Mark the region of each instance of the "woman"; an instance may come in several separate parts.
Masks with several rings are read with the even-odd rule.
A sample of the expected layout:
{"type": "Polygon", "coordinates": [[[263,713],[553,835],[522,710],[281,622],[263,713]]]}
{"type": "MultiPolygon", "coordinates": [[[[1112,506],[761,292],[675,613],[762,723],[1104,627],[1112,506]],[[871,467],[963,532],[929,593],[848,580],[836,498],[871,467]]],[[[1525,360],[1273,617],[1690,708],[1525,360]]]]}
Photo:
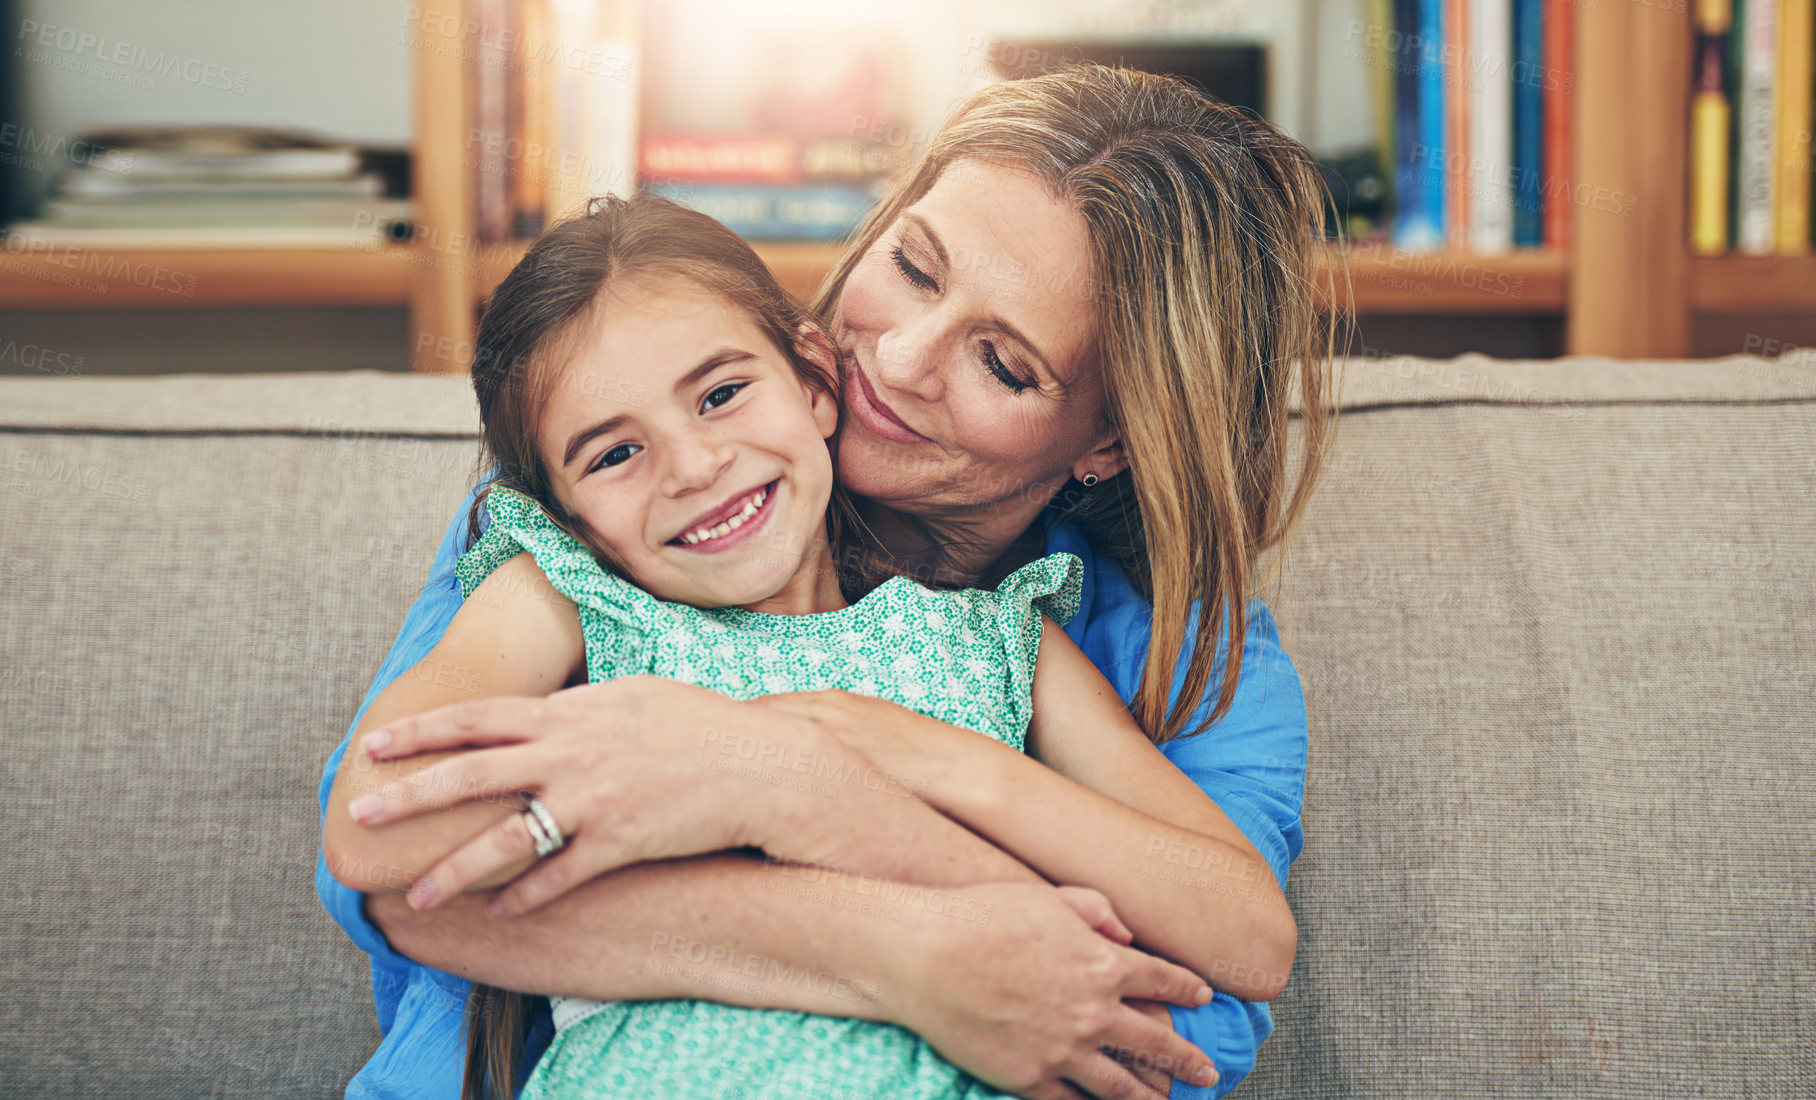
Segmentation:
{"type": "MultiPolygon", "coordinates": [[[[1039,886],[969,885],[970,910],[1005,914],[989,923],[912,910],[886,922],[800,889],[799,872],[723,853],[599,874],[626,863],[736,846],[756,815],[779,815],[814,862],[910,884],[977,883],[988,856],[953,840],[867,844],[864,799],[831,800],[812,811],[699,760],[730,731],[777,754],[859,762],[918,785],[938,809],[1055,879],[1066,856],[1125,860],[1132,896],[1206,888],[1221,929],[1255,928],[1297,850],[1305,729],[1296,680],[1254,591],[1261,552],[1282,542],[1302,512],[1327,444],[1331,335],[1316,310],[1310,275],[1323,207],[1317,174],[1305,149],[1264,125],[1163,78],[1090,67],[984,89],[958,110],[915,171],[862,227],[817,304],[838,341],[846,377],[838,469],[895,562],[944,582],[991,583],[1043,549],[1078,552],[1092,576],[1083,611],[1067,627],[1170,756],[1223,808],[1226,848],[1207,854],[1140,847],[1126,822],[1044,769],[976,767],[966,740],[872,699],[808,696],[735,704],[656,682],[599,684],[540,700],[494,700],[390,727],[406,749],[486,745],[382,792],[350,826],[352,798],[439,756],[378,764],[358,749],[337,785],[338,752],[323,782],[329,874],[317,873],[326,905],[371,954],[385,1043],[349,1094],[454,1096],[463,980],[413,963],[397,950],[500,986],[605,998],[685,996],[889,1019],[918,1032],[961,1068],[1025,1095],[1135,1095],[1138,1079],[1097,1052],[1108,1045],[1187,1075],[1200,1062],[1168,1030],[1157,1000],[1191,1001],[1173,970],[1090,931],[1115,925],[1105,906],[1039,886]],[[733,985],[694,969],[650,963],[683,942],[707,958],[741,954],[872,984],[878,995],[862,1005],[836,995],[837,983],[733,985]],[[572,845],[522,876],[491,905],[518,918],[488,923],[462,889],[534,856],[519,808],[482,793],[535,789],[572,845]],[[1288,479],[1288,394],[1307,408],[1298,473],[1288,479]]],[[[1270,1026],[1261,1000],[1279,991],[1292,952],[1287,941],[1220,944],[1204,976],[1222,992],[1209,1006],[1171,1016],[1234,1084],[1270,1026]]],[[[380,687],[425,651],[451,614],[452,529],[429,585],[380,675],[380,687]]],[[[1120,913],[1138,933],[1151,913],[1120,913]]]]}

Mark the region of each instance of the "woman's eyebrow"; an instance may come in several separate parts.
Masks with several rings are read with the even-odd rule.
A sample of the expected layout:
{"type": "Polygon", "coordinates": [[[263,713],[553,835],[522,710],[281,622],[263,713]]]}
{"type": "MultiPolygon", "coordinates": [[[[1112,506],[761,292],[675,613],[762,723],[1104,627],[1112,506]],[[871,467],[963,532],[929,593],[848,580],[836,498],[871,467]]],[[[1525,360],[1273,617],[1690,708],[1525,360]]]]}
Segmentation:
{"type": "MultiPolygon", "coordinates": [[[[1028,338],[1023,332],[999,314],[991,318],[990,324],[999,329],[1026,348],[1048,375],[1057,378],[1048,359],[1035,343],[1028,338]]],[[[903,220],[916,226],[926,238],[937,256],[942,266],[950,270],[948,255],[938,235],[924,217],[911,211],[905,211],[902,215],[903,220]]]]}

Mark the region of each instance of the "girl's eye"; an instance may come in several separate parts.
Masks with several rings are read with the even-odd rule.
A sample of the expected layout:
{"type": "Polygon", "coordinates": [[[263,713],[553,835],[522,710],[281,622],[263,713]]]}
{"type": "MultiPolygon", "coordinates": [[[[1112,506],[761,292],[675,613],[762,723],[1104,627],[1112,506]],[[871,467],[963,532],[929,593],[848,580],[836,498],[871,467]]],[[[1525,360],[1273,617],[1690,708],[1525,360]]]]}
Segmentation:
{"type": "Polygon", "coordinates": [[[621,464],[631,458],[641,447],[635,444],[623,443],[610,448],[603,453],[588,469],[589,473],[601,469],[621,464]]]}
{"type": "Polygon", "coordinates": [[[722,406],[745,387],[748,383],[720,385],[707,394],[703,402],[702,411],[707,411],[722,406]]]}
{"type": "Polygon", "coordinates": [[[909,260],[901,246],[898,245],[891,250],[893,261],[900,274],[910,283],[924,290],[938,291],[938,283],[928,274],[909,260]]]}
{"type": "Polygon", "coordinates": [[[1012,375],[997,355],[994,346],[988,341],[983,341],[982,346],[983,360],[990,373],[1014,395],[1032,387],[1033,383],[1025,382],[1012,375]]]}

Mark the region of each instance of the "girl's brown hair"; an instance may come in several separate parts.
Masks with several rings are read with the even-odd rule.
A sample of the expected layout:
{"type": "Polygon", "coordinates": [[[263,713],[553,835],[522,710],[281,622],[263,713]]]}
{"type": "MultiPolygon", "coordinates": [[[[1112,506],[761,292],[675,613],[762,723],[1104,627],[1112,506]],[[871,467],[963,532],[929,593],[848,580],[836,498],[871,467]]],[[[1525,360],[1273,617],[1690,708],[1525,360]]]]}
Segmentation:
{"type": "MultiPolygon", "coordinates": [[[[595,310],[610,308],[603,294],[617,281],[638,275],[688,278],[746,311],[809,386],[838,400],[837,377],[796,352],[796,343],[807,315],[745,241],[714,219],[655,196],[593,198],[584,212],[548,228],[493,292],[480,323],[472,376],[482,422],[482,487],[469,516],[469,540],[479,535],[486,494],[507,487],[537,500],[556,522],[588,546],[608,569],[616,567],[585,523],[562,507],[536,442],[542,414],[563,383],[564,369],[595,310]]],[[[524,995],[476,984],[467,1009],[468,1054],[463,1087],[466,1100],[514,1096],[513,1070],[521,1056],[530,1021],[524,995]]],[[[875,583],[885,569],[875,555],[857,548],[870,545],[846,496],[835,484],[827,514],[827,533],[847,598],[855,598],[875,583]]]]}
{"type": "MultiPolygon", "coordinates": [[[[1130,462],[1129,475],[1061,494],[1062,513],[1080,526],[1095,551],[1116,561],[1153,607],[1151,644],[1132,712],[1157,743],[1179,735],[1206,694],[1225,623],[1231,641],[1215,703],[1201,731],[1229,711],[1239,681],[1251,592],[1272,580],[1280,561],[1258,578],[1262,552],[1284,545],[1303,513],[1335,430],[1333,394],[1339,315],[1321,309],[1316,274],[1328,192],[1306,147],[1246,111],[1208,99],[1178,79],[1097,65],[1082,65],[981,89],[964,102],[933,139],[914,171],[870,214],[816,298],[815,313],[830,320],[851,270],[902,214],[959,162],[1003,163],[1035,174],[1079,209],[1089,229],[1092,287],[1051,289],[1090,299],[1107,393],[1106,414],[1130,462]],[[1302,414],[1300,447],[1290,457],[1287,422],[1295,390],[1302,414]],[[1167,706],[1187,634],[1193,647],[1177,702],[1167,706]]],[[[1334,272],[1324,290],[1334,302],[1334,272]]]]}

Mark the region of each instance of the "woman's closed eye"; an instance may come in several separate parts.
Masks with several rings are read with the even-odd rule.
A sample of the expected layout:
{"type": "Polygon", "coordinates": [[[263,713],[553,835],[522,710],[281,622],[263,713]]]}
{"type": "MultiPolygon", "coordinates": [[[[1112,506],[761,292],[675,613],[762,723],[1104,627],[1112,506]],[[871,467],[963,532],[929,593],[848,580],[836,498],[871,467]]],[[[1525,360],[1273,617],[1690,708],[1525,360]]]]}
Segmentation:
{"type": "Polygon", "coordinates": [[[932,276],[909,260],[903,247],[898,245],[890,251],[893,261],[898,271],[906,281],[923,290],[936,291],[940,288],[938,283],[932,276]]]}
{"type": "Polygon", "coordinates": [[[1000,359],[992,342],[986,340],[981,342],[981,352],[985,366],[992,375],[1013,394],[1018,394],[1034,386],[1034,383],[1025,381],[1015,376],[1000,359]]]}

